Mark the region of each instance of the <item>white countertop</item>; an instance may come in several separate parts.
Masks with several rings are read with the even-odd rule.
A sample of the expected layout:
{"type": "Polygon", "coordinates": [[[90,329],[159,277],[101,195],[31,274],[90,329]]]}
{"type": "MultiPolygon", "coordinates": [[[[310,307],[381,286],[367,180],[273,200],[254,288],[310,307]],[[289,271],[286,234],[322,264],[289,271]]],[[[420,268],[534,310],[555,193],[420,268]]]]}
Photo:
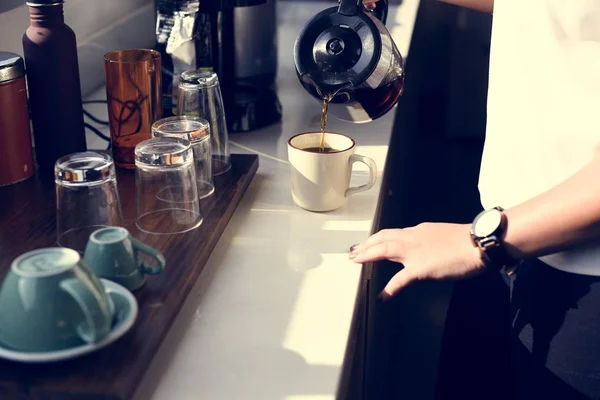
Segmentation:
{"type": "MultiPolygon", "coordinates": [[[[310,213],[295,206],[291,198],[287,160],[287,139],[298,132],[319,130],[320,104],[303,90],[297,80],[292,57],[293,43],[299,31],[311,16],[331,5],[319,2],[279,2],[278,6],[279,48],[278,92],[284,110],[282,123],[252,133],[230,135],[232,153],[254,152],[260,155],[259,170],[217,245],[164,342],[154,358],[136,395],[135,400],[239,399],[250,400],[322,400],[335,398],[341,372],[362,267],[348,261],[348,247],[369,235],[377,203],[382,173],[395,112],[366,125],[356,125],[329,118],[329,130],[350,134],[357,142],[356,152],[373,158],[379,167],[378,184],[368,191],[352,196],[344,208],[328,213],[310,213]]],[[[407,55],[419,0],[403,0],[402,6],[390,8],[387,25],[401,53],[407,55]]],[[[366,171],[358,166],[352,180],[354,185],[366,182],[366,171]]],[[[106,111],[102,105],[89,105],[85,108],[99,116],[106,117],[106,111]]],[[[90,135],[88,142],[90,148],[105,148],[105,143],[90,135]]],[[[100,90],[93,98],[106,98],[100,90]]]]}

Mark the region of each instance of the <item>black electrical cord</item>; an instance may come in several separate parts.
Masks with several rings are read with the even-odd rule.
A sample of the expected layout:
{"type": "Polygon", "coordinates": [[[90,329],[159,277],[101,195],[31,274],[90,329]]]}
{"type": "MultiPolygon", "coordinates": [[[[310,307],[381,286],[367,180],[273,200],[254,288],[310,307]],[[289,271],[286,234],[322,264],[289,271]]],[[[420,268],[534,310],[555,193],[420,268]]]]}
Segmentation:
{"type": "Polygon", "coordinates": [[[86,100],[81,103],[85,104],[107,104],[107,100],[86,100]]]}
{"type": "MultiPolygon", "coordinates": [[[[84,109],[83,108],[83,112],[85,116],[86,116],[96,123],[103,125],[109,125],[109,121],[104,121],[99,119],[92,114],[88,111],[84,109]]],[[[86,100],[82,102],[84,105],[87,104],[107,104],[107,100],[86,100]]]]}
{"type": "Polygon", "coordinates": [[[110,142],[110,138],[103,133],[97,128],[96,127],[91,125],[86,122],[84,122],[84,126],[101,139],[106,141],[109,142],[110,142]]]}
{"type": "Polygon", "coordinates": [[[105,125],[109,125],[109,123],[108,121],[104,121],[99,119],[93,115],[88,111],[84,109],[83,108],[83,112],[85,116],[86,116],[93,121],[98,124],[105,125]]]}
{"type": "MultiPolygon", "coordinates": [[[[107,150],[111,150],[111,142],[110,138],[104,134],[98,129],[90,124],[84,123],[85,128],[89,130],[97,136],[103,140],[108,142],[107,150]]],[[[109,125],[109,121],[104,121],[99,119],[89,112],[83,108],[83,114],[96,123],[102,125],[109,125]]],[[[84,104],[107,104],[107,100],[87,100],[82,102],[84,104]]]]}
{"type": "Polygon", "coordinates": [[[87,123],[84,123],[85,128],[90,130],[90,131],[103,140],[107,141],[108,143],[107,150],[111,150],[111,143],[110,138],[105,135],[99,130],[95,127],[87,123]]]}

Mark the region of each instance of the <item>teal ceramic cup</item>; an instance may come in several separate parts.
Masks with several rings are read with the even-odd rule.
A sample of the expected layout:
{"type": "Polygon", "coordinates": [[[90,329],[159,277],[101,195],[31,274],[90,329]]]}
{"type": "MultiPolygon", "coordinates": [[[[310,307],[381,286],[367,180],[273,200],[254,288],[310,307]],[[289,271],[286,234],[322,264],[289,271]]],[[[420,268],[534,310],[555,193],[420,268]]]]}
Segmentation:
{"type": "Polygon", "coordinates": [[[108,335],[111,327],[111,318],[110,305],[103,284],[75,250],[64,248],[44,248],[25,253],[14,260],[8,273],[0,289],[0,344],[15,350],[29,352],[46,352],[66,349],[83,344],[100,341],[108,335]]]}
{"type": "Polygon", "coordinates": [[[107,227],[95,231],[91,234],[84,253],[84,258],[98,276],[118,283],[130,290],[136,290],[144,284],[146,274],[154,275],[163,271],[166,265],[164,256],[160,252],[132,237],[125,228],[117,227],[107,227]],[[147,265],[142,260],[142,253],[148,256],[154,261],[153,265],[147,265]]]}

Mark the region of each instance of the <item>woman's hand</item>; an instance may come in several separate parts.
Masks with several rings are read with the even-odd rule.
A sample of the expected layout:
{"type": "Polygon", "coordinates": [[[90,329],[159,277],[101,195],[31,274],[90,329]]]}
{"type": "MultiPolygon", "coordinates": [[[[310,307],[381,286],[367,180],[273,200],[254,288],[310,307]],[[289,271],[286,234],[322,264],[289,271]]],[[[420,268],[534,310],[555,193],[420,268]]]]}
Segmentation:
{"type": "Polygon", "coordinates": [[[403,288],[416,281],[430,279],[452,279],[468,277],[483,272],[484,268],[484,262],[480,250],[474,246],[470,238],[470,224],[430,223],[424,223],[414,227],[403,229],[383,230],[373,235],[363,242],[351,247],[350,259],[357,263],[362,263],[386,259],[403,264],[404,268],[390,280],[380,295],[381,300],[386,300],[398,293],[403,288]]]}

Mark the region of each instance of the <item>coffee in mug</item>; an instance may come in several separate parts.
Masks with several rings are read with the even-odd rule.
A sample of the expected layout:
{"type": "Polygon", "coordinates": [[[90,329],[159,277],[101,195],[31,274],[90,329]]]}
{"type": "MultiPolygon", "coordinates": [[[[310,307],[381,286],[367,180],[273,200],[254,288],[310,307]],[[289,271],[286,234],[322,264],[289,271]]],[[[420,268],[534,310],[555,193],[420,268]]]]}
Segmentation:
{"type": "Polygon", "coordinates": [[[319,153],[333,153],[337,151],[329,147],[324,147],[326,146],[322,147],[312,147],[304,149],[304,150],[308,152],[319,153]]]}

